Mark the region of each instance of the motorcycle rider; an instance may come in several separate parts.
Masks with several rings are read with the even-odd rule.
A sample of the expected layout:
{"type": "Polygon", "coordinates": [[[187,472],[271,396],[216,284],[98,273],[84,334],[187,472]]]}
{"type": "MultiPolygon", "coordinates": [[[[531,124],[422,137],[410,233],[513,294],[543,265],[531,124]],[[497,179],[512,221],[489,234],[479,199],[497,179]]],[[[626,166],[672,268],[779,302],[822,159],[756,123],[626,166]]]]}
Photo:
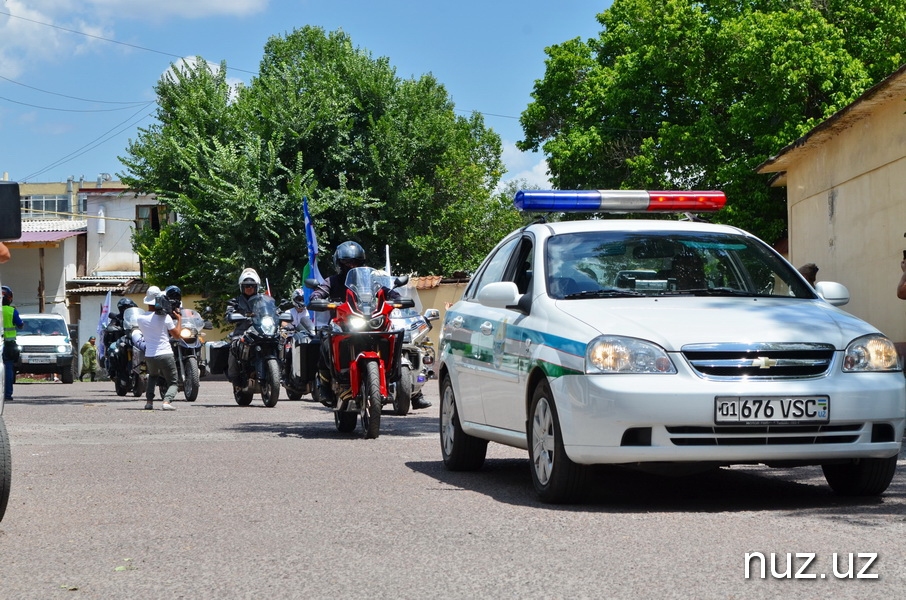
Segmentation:
{"type": "MultiPolygon", "coordinates": [[[[231,313],[237,312],[246,316],[252,316],[251,302],[258,295],[261,280],[254,268],[245,268],[240,274],[238,283],[241,294],[227,303],[226,314],[227,322],[231,313]]],[[[227,378],[237,387],[241,387],[239,364],[235,355],[238,349],[237,344],[238,340],[250,325],[249,320],[240,320],[235,323],[234,330],[229,336],[231,343],[231,347],[228,358],[227,378]]]]}
{"type": "Polygon", "coordinates": [[[106,354],[111,344],[117,340],[123,334],[124,326],[124,313],[128,308],[137,307],[136,303],[129,298],[124,297],[118,301],[117,306],[118,314],[111,313],[108,317],[108,323],[105,329],[103,342],[106,354]]]}
{"type": "MultiPolygon", "coordinates": [[[[365,266],[365,252],[362,246],[356,242],[350,240],[342,243],[336,248],[333,259],[337,273],[327,278],[326,282],[313,291],[310,299],[317,299],[341,302],[345,301],[347,288],[345,284],[348,273],[351,269],[365,266]]],[[[322,349],[318,369],[318,388],[321,399],[331,406],[336,406],[336,401],[331,386],[331,378],[327,353],[328,349],[326,344],[322,344],[322,349]]],[[[429,408],[432,404],[423,398],[417,400],[413,399],[412,404],[413,409],[429,408]]],[[[393,290],[388,290],[387,296],[392,299],[400,298],[399,293],[393,290]]]]}
{"type": "Polygon", "coordinates": [[[308,310],[305,305],[304,293],[302,289],[295,289],[291,298],[293,308],[289,311],[292,318],[292,324],[296,331],[303,331],[312,332],[314,329],[314,325],[309,315],[308,310]]]}

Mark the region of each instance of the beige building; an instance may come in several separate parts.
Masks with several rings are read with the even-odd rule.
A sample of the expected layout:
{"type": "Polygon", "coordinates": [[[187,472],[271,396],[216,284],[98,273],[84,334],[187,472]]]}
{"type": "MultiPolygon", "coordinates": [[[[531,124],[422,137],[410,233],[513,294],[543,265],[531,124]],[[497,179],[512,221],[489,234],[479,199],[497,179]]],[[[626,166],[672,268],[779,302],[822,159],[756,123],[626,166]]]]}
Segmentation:
{"type": "Polygon", "coordinates": [[[901,275],[900,265],[906,249],[906,69],[906,65],[757,168],[759,173],[778,173],[771,185],[786,186],[789,233],[789,260],[797,267],[809,262],[819,266],[817,281],[836,281],[847,286],[852,297],[845,310],[869,322],[897,342],[906,341],[906,302],[897,298],[896,287],[901,275]]]}

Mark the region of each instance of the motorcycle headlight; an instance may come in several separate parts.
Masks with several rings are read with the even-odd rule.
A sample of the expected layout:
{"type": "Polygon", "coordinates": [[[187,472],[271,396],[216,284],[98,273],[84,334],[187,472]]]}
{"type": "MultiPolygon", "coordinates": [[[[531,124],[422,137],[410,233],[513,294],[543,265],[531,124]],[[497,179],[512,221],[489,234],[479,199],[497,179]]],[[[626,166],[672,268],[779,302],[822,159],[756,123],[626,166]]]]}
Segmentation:
{"type": "Polygon", "coordinates": [[[377,316],[373,317],[369,320],[368,325],[369,329],[378,330],[382,328],[385,322],[385,318],[382,314],[377,316]]]}
{"type": "Polygon", "coordinates": [[[368,326],[368,321],[362,317],[358,316],[350,316],[347,322],[350,329],[355,331],[359,331],[364,329],[368,326]]]}
{"type": "Polygon", "coordinates": [[[183,327],[180,331],[180,337],[185,339],[197,337],[197,333],[194,329],[187,327],[183,327]]]}
{"type": "Polygon", "coordinates": [[[261,321],[261,330],[262,334],[270,336],[276,334],[277,328],[276,322],[272,316],[264,316],[261,321]]]}
{"type": "Polygon", "coordinates": [[[663,348],[647,341],[632,338],[617,336],[602,336],[593,340],[588,344],[586,352],[585,371],[589,374],[603,373],[612,374],[616,373],[635,374],[675,374],[676,370],[672,362],[663,348]]]}
{"type": "Polygon", "coordinates": [[[843,372],[879,372],[900,370],[902,366],[894,344],[885,336],[878,334],[870,334],[853,340],[846,348],[843,359],[843,372]]]}

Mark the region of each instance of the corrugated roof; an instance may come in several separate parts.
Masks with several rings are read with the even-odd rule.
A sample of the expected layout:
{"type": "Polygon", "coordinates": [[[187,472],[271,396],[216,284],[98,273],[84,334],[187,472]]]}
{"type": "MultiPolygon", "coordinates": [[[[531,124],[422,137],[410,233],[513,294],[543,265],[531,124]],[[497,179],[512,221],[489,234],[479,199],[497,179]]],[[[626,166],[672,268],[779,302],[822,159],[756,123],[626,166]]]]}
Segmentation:
{"type": "Polygon", "coordinates": [[[53,242],[57,242],[67,238],[87,233],[84,231],[23,231],[20,238],[6,242],[9,244],[42,243],[53,242]]]}

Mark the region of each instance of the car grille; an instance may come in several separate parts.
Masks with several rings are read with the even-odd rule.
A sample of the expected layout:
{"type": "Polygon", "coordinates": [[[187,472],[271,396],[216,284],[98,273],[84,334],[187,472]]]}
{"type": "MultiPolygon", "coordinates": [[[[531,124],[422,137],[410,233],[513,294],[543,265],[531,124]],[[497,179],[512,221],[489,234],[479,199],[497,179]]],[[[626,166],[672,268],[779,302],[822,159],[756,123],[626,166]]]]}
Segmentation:
{"type": "Polygon", "coordinates": [[[51,345],[29,346],[23,345],[21,348],[21,352],[26,353],[57,353],[57,345],[51,345]]]}
{"type": "Polygon", "coordinates": [[[759,344],[699,344],[682,347],[682,353],[696,373],[706,378],[721,379],[784,379],[822,376],[827,372],[833,362],[834,352],[833,346],[826,344],[794,343],[763,343],[759,344]]]}
{"type": "Polygon", "coordinates": [[[807,425],[785,426],[674,426],[666,428],[672,443],[677,446],[750,445],[798,445],[854,443],[858,438],[864,424],[847,424],[845,425],[807,425]]]}

